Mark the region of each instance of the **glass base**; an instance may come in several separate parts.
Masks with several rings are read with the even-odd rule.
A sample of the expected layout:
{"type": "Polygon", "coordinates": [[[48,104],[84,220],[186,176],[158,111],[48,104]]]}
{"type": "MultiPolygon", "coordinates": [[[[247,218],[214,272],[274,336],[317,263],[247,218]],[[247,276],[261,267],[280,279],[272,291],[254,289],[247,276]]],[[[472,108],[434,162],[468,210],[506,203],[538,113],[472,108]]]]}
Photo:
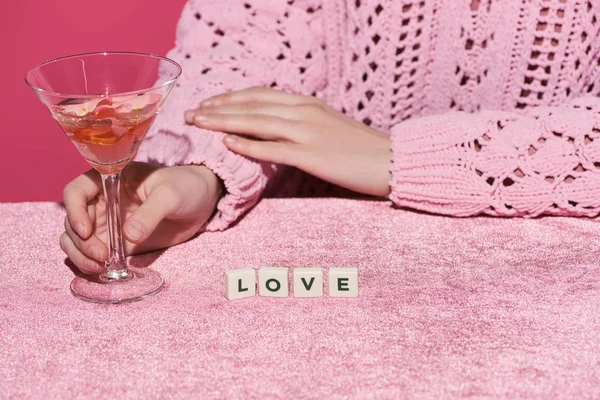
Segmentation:
{"type": "Polygon", "coordinates": [[[71,291],[74,296],[82,300],[95,303],[106,303],[113,304],[139,301],[152,296],[161,291],[164,286],[165,282],[162,276],[157,272],[147,268],[142,268],[128,267],[128,273],[125,277],[118,279],[110,279],[103,274],[94,276],[86,276],[84,275],[75,277],[71,283],[71,291]]]}

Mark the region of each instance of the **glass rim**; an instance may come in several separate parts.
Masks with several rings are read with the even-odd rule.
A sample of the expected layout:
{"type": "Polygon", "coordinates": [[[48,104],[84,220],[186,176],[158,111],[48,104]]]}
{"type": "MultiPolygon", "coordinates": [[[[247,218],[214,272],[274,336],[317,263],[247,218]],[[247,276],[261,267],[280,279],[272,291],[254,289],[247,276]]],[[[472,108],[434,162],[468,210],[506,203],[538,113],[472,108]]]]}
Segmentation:
{"type": "Polygon", "coordinates": [[[58,57],[41,62],[28,70],[25,76],[25,81],[27,85],[37,92],[52,96],[74,98],[79,99],[83,98],[87,99],[108,97],[110,95],[116,96],[131,95],[135,95],[155,90],[173,83],[181,76],[183,70],[180,64],[167,57],[151,53],[122,51],[98,51],[96,52],[81,53],[58,57]],[[66,60],[71,58],[87,56],[98,56],[100,55],[106,56],[113,55],[128,55],[150,57],[166,61],[173,65],[178,69],[178,73],[172,78],[162,84],[139,90],[109,94],[79,94],[59,93],[43,89],[32,84],[29,79],[31,73],[35,70],[45,65],[59,61],[66,60]]]}

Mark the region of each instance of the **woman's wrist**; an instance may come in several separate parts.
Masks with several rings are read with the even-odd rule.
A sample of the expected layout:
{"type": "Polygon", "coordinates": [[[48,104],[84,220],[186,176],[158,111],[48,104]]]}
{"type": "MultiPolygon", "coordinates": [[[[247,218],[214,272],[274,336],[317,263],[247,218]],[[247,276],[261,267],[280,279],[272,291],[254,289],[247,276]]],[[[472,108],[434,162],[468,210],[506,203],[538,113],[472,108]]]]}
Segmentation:
{"type": "Polygon", "coordinates": [[[210,169],[204,165],[193,164],[188,166],[192,171],[200,176],[207,185],[207,189],[209,194],[211,198],[215,200],[215,204],[224,196],[225,192],[225,186],[222,180],[210,169]]]}

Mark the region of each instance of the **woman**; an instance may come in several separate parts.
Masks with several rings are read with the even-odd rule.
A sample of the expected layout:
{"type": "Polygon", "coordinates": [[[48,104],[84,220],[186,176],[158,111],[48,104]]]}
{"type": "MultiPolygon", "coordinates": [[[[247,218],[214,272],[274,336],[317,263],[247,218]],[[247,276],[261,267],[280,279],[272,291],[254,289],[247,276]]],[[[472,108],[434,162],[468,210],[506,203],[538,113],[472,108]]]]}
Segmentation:
{"type": "MultiPolygon", "coordinates": [[[[600,206],[600,80],[599,1],[571,2],[552,0],[537,3],[477,1],[467,2],[426,0],[406,1],[336,0],[235,0],[218,2],[189,1],[178,24],[177,45],[168,55],[182,64],[185,72],[139,152],[137,162],[123,172],[126,247],[129,254],[167,247],[185,241],[201,230],[224,230],[252,207],[269,186],[276,195],[332,194],[342,188],[360,193],[388,198],[398,206],[454,216],[486,215],[531,217],[546,214],[568,216],[596,216],[600,206]],[[321,179],[306,177],[299,170],[321,179]]],[[[107,254],[104,235],[104,207],[99,177],[93,170],[75,179],[64,190],[67,215],[60,246],[84,273],[98,273],[107,254]]]]}

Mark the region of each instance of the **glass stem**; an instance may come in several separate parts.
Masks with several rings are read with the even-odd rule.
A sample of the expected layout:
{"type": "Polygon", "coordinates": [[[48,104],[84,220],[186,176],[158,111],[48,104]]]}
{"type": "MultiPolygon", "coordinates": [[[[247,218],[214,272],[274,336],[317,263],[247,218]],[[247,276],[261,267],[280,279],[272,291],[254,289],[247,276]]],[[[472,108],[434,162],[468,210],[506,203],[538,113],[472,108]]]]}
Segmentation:
{"type": "Polygon", "coordinates": [[[107,175],[102,175],[101,174],[106,202],[107,228],[108,232],[108,244],[109,256],[105,263],[105,271],[103,275],[103,279],[116,280],[129,278],[126,259],[125,257],[120,207],[120,173],[107,175]]]}

